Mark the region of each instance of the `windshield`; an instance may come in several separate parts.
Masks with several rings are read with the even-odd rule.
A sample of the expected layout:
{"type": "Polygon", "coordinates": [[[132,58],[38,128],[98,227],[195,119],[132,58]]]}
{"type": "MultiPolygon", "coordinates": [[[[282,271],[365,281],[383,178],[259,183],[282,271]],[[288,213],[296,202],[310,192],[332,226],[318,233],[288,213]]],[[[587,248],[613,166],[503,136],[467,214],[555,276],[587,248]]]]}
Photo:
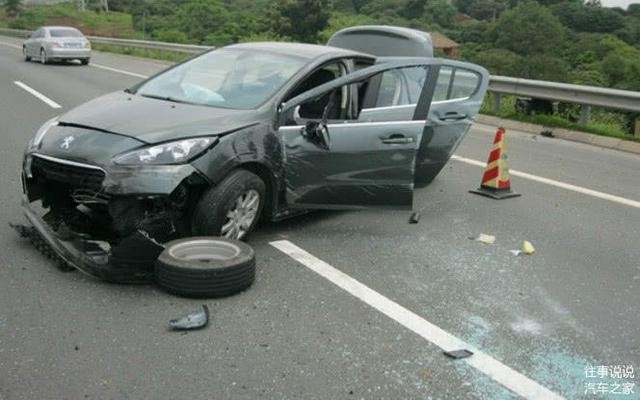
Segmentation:
{"type": "Polygon", "coordinates": [[[50,32],[50,36],[53,37],[83,37],[82,33],[80,31],[73,29],[51,29],[50,32]]]}
{"type": "Polygon", "coordinates": [[[238,109],[253,109],[264,103],[270,97],[305,64],[305,60],[300,58],[252,50],[222,49],[207,53],[174,68],[148,81],[138,88],[136,93],[142,96],[208,106],[238,109]]]}

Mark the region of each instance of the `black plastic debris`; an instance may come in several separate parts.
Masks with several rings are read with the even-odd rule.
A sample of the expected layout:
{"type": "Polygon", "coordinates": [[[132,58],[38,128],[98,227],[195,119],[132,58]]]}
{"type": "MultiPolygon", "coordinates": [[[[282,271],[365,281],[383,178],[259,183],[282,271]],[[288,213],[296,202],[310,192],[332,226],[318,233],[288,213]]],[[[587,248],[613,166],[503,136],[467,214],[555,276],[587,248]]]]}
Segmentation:
{"type": "Polygon", "coordinates": [[[202,305],[202,309],[194,313],[188,315],[179,319],[174,319],[169,321],[169,325],[171,329],[176,330],[193,330],[200,329],[206,327],[209,321],[209,310],[206,305],[202,305]]]}
{"type": "Polygon", "coordinates": [[[543,130],[545,131],[541,131],[540,134],[542,136],[550,138],[554,138],[555,136],[551,130],[543,130]]]}
{"type": "Polygon", "coordinates": [[[42,254],[54,262],[59,270],[63,272],[75,271],[74,267],[70,265],[56,253],[46,241],[39,234],[34,227],[20,224],[9,223],[9,226],[12,228],[23,238],[29,239],[33,246],[42,254]]]}
{"type": "Polygon", "coordinates": [[[420,212],[416,211],[412,213],[409,219],[409,223],[412,224],[417,224],[419,221],[421,216],[420,212]]]}
{"type": "Polygon", "coordinates": [[[460,349],[462,350],[446,351],[444,353],[445,355],[453,359],[461,359],[466,358],[474,354],[470,351],[466,349],[460,349]]]}

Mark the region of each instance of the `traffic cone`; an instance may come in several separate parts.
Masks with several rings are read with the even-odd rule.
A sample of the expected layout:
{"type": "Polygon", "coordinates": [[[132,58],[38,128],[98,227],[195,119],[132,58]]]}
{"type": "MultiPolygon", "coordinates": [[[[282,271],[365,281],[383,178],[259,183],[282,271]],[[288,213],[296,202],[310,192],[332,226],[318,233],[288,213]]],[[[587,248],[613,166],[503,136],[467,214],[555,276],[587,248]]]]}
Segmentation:
{"type": "Polygon", "coordinates": [[[508,168],[506,142],[506,131],[501,126],[496,133],[492,150],[489,155],[486,168],[482,178],[481,186],[476,190],[469,190],[473,193],[497,199],[502,199],[520,196],[521,195],[511,191],[510,184],[510,176],[508,168]]]}

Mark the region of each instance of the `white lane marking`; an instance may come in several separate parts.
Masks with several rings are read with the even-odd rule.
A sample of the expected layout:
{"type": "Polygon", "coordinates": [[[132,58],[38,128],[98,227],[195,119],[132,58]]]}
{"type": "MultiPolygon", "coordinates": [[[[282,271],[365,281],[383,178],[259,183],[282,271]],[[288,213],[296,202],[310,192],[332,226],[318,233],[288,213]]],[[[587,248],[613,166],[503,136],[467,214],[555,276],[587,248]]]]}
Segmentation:
{"type": "MultiPolygon", "coordinates": [[[[586,188],[539,176],[515,170],[509,169],[510,174],[516,176],[542,183],[583,194],[632,207],[640,208],[640,201],[633,200],[586,188]]],[[[472,165],[482,167],[486,167],[486,163],[480,161],[459,156],[454,155],[450,158],[472,165]]]]}
{"type": "Polygon", "coordinates": [[[148,76],[115,68],[109,67],[104,65],[92,63],[89,64],[89,65],[96,68],[127,75],[140,78],[148,78],[148,76]]]}
{"type": "Polygon", "coordinates": [[[63,107],[57,103],[41,93],[30,87],[20,81],[14,81],[14,85],[15,84],[26,91],[42,101],[54,109],[61,108],[63,107]]]}
{"type": "Polygon", "coordinates": [[[319,259],[287,240],[269,242],[274,247],[349,293],[445,351],[463,349],[469,349],[475,353],[471,357],[464,359],[465,362],[517,394],[527,399],[543,400],[562,399],[564,398],[520,373],[496,360],[487,354],[474,348],[460,339],[447,332],[416,314],[391,300],[323,261],[319,259]]]}
{"type": "Polygon", "coordinates": [[[11,47],[19,49],[22,49],[22,46],[17,45],[10,43],[2,41],[0,41],[0,44],[11,47]]]}

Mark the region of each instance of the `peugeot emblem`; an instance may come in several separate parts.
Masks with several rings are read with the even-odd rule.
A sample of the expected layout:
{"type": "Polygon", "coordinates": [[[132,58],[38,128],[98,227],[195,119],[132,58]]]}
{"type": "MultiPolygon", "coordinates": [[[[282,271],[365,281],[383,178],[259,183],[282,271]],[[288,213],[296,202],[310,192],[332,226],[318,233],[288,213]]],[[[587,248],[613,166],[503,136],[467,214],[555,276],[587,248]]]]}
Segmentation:
{"type": "Polygon", "coordinates": [[[75,139],[73,136],[68,136],[66,137],[65,137],[60,145],[60,148],[68,150],[69,149],[71,144],[75,139]]]}

